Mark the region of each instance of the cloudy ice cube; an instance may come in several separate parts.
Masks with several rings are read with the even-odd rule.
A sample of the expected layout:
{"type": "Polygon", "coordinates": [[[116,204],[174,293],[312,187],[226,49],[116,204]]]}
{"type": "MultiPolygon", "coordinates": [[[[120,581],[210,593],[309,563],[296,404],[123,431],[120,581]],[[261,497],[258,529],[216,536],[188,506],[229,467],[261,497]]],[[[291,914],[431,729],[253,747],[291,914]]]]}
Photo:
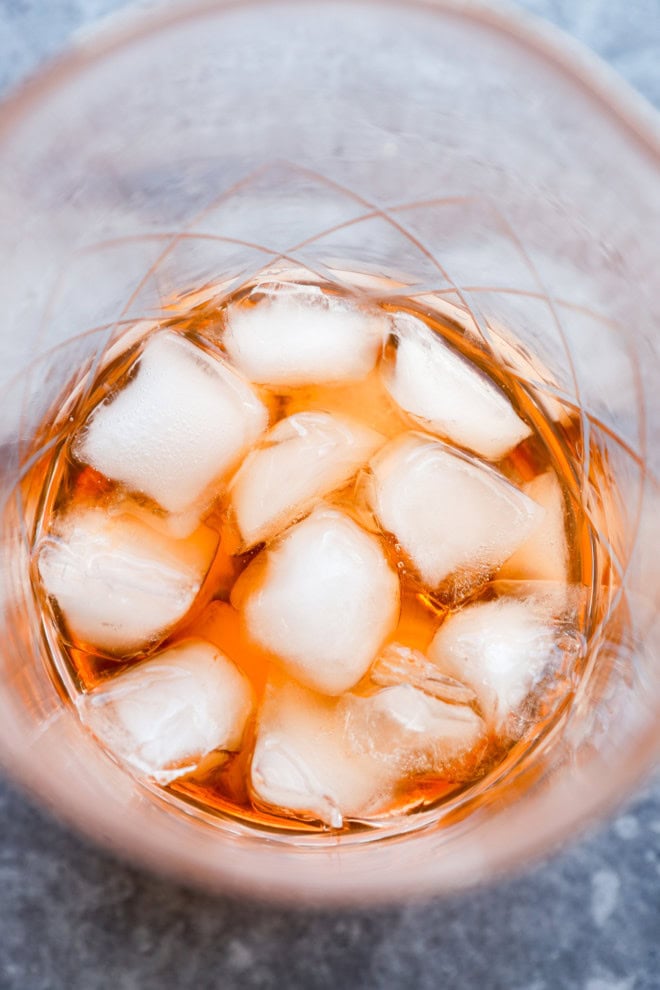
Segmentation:
{"type": "Polygon", "coordinates": [[[311,509],[317,500],[329,492],[346,484],[384,441],[380,434],[348,419],[335,417],[323,412],[301,412],[282,420],[267,434],[261,447],[249,454],[231,484],[231,497],[234,518],[241,537],[243,550],[263,540],[269,540],[299,516],[311,509]]]}
{"type": "Polygon", "coordinates": [[[421,434],[409,433],[393,441],[381,450],[371,462],[372,477],[368,495],[374,512],[385,530],[393,534],[418,571],[422,581],[432,588],[437,588],[449,575],[462,570],[484,577],[501,565],[530,535],[543,516],[543,509],[491,467],[452,450],[440,442],[421,434]]]}
{"type": "Polygon", "coordinates": [[[484,374],[452,348],[420,320],[407,314],[398,314],[394,320],[395,351],[391,361],[385,365],[385,383],[393,399],[422,426],[490,460],[498,460],[531,433],[531,429],[517,415],[505,394],[484,374]]]}
{"type": "Polygon", "coordinates": [[[473,604],[451,615],[439,629],[427,653],[444,671],[470,685],[477,695],[484,715],[498,728],[502,727],[508,716],[521,706],[526,697],[547,669],[556,664],[559,658],[556,627],[539,613],[531,602],[504,598],[473,604]]]}
{"type": "Polygon", "coordinates": [[[248,447],[258,439],[268,423],[267,410],[249,385],[229,366],[176,333],[160,332],[148,337],[138,363],[136,375],[120,391],[95,409],[72,447],[76,458],[132,491],[143,493],[171,513],[189,513],[194,508],[201,511],[214,495],[213,487],[235,464],[248,447]]]}
{"type": "Polygon", "coordinates": [[[256,740],[250,771],[250,787],[255,800],[278,811],[284,811],[319,820],[335,828],[340,828],[345,817],[367,817],[378,808],[390,789],[391,769],[365,752],[359,753],[351,749],[344,727],[344,717],[337,700],[318,694],[292,682],[274,683],[269,685],[259,716],[256,740]]]}
{"type": "Polygon", "coordinates": [[[187,613],[199,591],[216,549],[217,535],[203,526],[187,540],[177,540],[152,528],[127,512],[121,515],[110,515],[103,507],[72,509],[56,519],[53,529],[37,548],[38,569],[45,591],[55,601],[70,632],[90,648],[122,656],[134,654],[158,641],[187,613]]]}
{"type": "Polygon", "coordinates": [[[499,598],[510,598],[527,602],[532,605],[539,617],[562,624],[569,634],[579,638],[578,630],[582,627],[589,608],[589,586],[581,583],[567,584],[562,581],[550,580],[540,580],[502,579],[498,577],[489,584],[489,589],[499,598]]]}
{"type": "Polygon", "coordinates": [[[242,612],[248,633],[256,643],[276,656],[290,675],[312,689],[332,695],[348,691],[364,674],[399,617],[399,581],[389,566],[377,539],[366,533],[344,513],[321,504],[304,520],[289,529],[274,546],[255,559],[242,575],[232,591],[232,604],[242,612]]]}
{"type": "Polygon", "coordinates": [[[449,703],[408,683],[399,683],[381,689],[369,696],[345,695],[341,703],[347,717],[348,729],[353,745],[358,751],[363,748],[380,762],[404,774],[449,770],[450,764],[467,755],[485,735],[485,725],[482,719],[469,705],[449,703]]]}
{"type": "Polygon", "coordinates": [[[203,757],[215,750],[238,751],[253,704],[252,692],[249,682],[229,658],[211,644],[200,639],[189,639],[167,649],[140,664],[79,699],[78,709],[84,723],[117,758],[160,783],[165,784],[195,769],[203,757]]]}
{"type": "Polygon", "coordinates": [[[297,386],[311,383],[340,382],[357,380],[367,375],[376,364],[388,326],[386,317],[375,311],[354,305],[325,293],[315,286],[298,286],[294,292],[286,287],[275,288],[259,287],[260,302],[249,301],[229,307],[223,343],[232,362],[251,382],[273,386],[297,386]]]}
{"type": "Polygon", "coordinates": [[[540,524],[505,563],[498,574],[498,578],[510,580],[537,581],[567,583],[568,575],[568,553],[564,513],[564,498],[558,478],[552,470],[538,476],[522,487],[523,491],[546,511],[540,524]]]}

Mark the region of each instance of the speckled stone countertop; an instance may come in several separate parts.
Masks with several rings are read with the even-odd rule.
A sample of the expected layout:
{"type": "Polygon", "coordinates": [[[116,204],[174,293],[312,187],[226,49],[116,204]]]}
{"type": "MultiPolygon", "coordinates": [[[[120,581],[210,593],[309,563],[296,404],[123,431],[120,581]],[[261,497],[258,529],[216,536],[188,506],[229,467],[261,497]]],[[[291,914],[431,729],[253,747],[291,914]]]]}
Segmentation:
{"type": "MultiPolygon", "coordinates": [[[[615,819],[543,865],[493,888],[473,891],[451,900],[365,911],[300,912],[218,899],[189,891],[126,866],[61,827],[0,780],[0,990],[254,990],[310,990],[339,987],[343,990],[463,990],[660,990],[660,783],[650,783],[615,819]]],[[[660,0],[527,0],[519,5],[554,22],[596,50],[651,101],[660,107],[660,0]]],[[[115,0],[0,0],[0,92],[4,92],[66,44],[71,34],[123,5],[115,0]]]]}

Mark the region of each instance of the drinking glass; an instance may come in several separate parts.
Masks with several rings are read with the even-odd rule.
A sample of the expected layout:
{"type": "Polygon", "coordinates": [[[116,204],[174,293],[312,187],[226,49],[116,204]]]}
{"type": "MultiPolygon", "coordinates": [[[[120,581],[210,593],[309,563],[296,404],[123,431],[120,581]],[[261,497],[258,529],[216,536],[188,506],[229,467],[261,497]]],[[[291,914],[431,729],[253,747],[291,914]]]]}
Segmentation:
{"type": "Polygon", "coordinates": [[[270,2],[207,0],[112,26],[80,43],[6,103],[0,113],[1,296],[0,401],[3,644],[0,653],[0,752],[6,771],[64,819],[129,858],[214,889],[298,901],[363,902],[450,891],[512,869],[553,847],[626,795],[654,760],[660,744],[659,557],[658,328],[660,324],[660,139],[653,113],[595,59],[551,30],[500,8],[451,0],[270,2]],[[44,660],[43,629],[29,583],[31,525],[18,485],[45,451],[39,428],[83,369],[89,370],[135,320],[158,319],[177,295],[220,281],[229,288],[280,265],[299,266],[339,283],[348,270],[396,280],[399,292],[445,299],[463,312],[468,333],[548,402],[559,400],[580,415],[583,443],[578,475],[583,506],[609,555],[609,573],[594,575],[607,591],[587,668],[571,703],[531,750],[440,811],[418,814],[379,829],[339,835],[285,835],[198,812],[139,783],[99,750],[60,695],[44,660]],[[589,465],[597,456],[609,482],[594,488],[589,465]]]}

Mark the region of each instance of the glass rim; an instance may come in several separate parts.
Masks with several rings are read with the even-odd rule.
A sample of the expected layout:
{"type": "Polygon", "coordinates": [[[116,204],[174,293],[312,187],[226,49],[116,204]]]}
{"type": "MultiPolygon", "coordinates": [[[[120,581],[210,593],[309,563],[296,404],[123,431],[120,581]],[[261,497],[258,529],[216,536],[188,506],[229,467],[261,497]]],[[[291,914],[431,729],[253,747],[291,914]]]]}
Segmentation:
{"type": "MultiPolygon", "coordinates": [[[[549,63],[598,101],[602,110],[623,125],[640,149],[660,166],[660,115],[648,100],[594,52],[562,29],[532,13],[519,9],[507,0],[328,0],[334,4],[345,7],[384,6],[454,16],[483,25],[518,42],[524,47],[549,63]]],[[[310,7],[310,0],[188,0],[178,0],[175,4],[144,10],[120,10],[74,34],[67,50],[51,59],[13,89],[0,103],[0,142],[6,139],[13,125],[24,116],[53,88],[63,85],[95,63],[161,31],[211,16],[258,7],[274,7],[278,5],[310,7]]]]}

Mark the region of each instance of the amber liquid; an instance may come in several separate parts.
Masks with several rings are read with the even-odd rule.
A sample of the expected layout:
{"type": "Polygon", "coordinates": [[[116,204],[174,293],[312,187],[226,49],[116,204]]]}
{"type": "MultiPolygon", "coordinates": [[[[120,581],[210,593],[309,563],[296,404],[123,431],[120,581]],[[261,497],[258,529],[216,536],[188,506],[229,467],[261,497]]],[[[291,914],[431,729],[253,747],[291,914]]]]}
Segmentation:
{"type": "MultiPolygon", "coordinates": [[[[563,492],[565,528],[569,553],[567,581],[577,592],[574,620],[587,643],[598,617],[600,594],[608,574],[607,554],[597,544],[592,523],[581,510],[579,465],[584,461],[580,418],[569,406],[559,419],[548,417],[541,399],[466,333],[467,317],[459,310],[449,313],[447,305],[429,296],[417,300],[393,295],[391,289],[380,299],[368,296],[386,311],[407,311],[420,318],[501,387],[520,416],[532,427],[532,434],[494,466],[518,486],[549,470],[554,472],[563,492]]],[[[118,486],[88,466],[81,466],[71,455],[72,437],[98,403],[125,383],[140,352],[140,340],[124,350],[115,344],[113,355],[91,381],[84,374],[63,400],[59,412],[44,423],[37,442],[54,437],[55,444],[24,478],[23,491],[34,546],[47,529],[54,514],[71,503],[101,505],[115,496],[118,486]]],[[[221,492],[204,522],[218,534],[217,553],[197,599],[189,613],[158,646],[159,651],[185,636],[201,636],[226,653],[249,678],[259,700],[273,666],[273,658],[252,642],[230,600],[232,586],[263,545],[240,556],[227,507],[221,492]]],[[[569,705],[588,653],[584,655],[536,700],[533,721],[517,739],[491,737],[459,777],[419,777],[404,782],[383,817],[429,809],[483,784],[504,760],[528,750],[569,705]]],[[[213,754],[203,759],[196,772],[180,778],[161,791],[205,812],[273,829],[314,831],[322,826],[254,806],[248,791],[250,744],[256,730],[253,717],[240,752],[224,760],[213,754]]],[[[391,400],[376,369],[362,381],[339,386],[323,385],[278,390],[256,389],[270,412],[270,428],[280,419],[302,410],[317,410],[349,416],[391,439],[415,427],[391,400]]],[[[89,692],[136,662],[100,655],[69,635],[54,602],[43,594],[35,569],[33,583],[43,617],[45,646],[52,674],[64,699],[72,701],[79,692],[89,692]]],[[[422,586],[413,568],[392,537],[381,532],[382,542],[401,580],[402,610],[392,640],[425,651],[443,618],[466,601],[459,588],[432,593],[422,586]]],[[[247,285],[231,296],[181,297],[153,330],[167,326],[212,353],[222,356],[222,306],[243,302],[255,285],[247,285]]],[[[373,518],[366,519],[359,477],[326,498],[373,531],[373,518]]],[[[496,595],[496,572],[467,596],[486,600],[496,595]]],[[[164,515],[154,503],[137,497],[149,511],[164,515]]],[[[600,469],[592,450],[590,471],[600,469]]],[[[360,824],[348,822],[344,828],[358,828],[360,824]]],[[[326,292],[337,292],[332,286],[321,286],[326,292]]]]}

